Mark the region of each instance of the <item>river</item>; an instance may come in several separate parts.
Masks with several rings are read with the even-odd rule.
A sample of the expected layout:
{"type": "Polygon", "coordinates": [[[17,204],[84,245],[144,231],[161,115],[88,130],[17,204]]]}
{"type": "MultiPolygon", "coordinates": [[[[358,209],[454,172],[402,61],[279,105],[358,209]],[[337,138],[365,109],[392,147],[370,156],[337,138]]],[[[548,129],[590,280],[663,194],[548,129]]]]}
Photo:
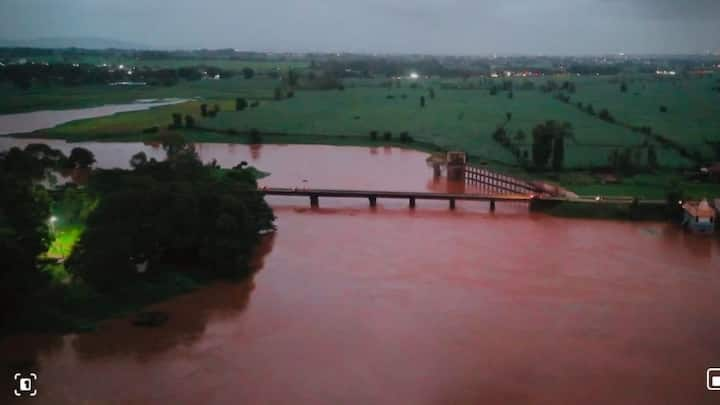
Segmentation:
{"type": "MultiPolygon", "coordinates": [[[[219,283],[151,307],[171,314],[167,325],[153,329],[134,328],[126,318],[102,322],[96,332],[62,336],[22,335],[0,340],[0,355],[9,371],[21,366],[39,371],[37,404],[107,403],[344,404],[543,404],[576,403],[648,404],[718,404],[720,395],[705,390],[705,368],[720,365],[720,325],[714,316],[720,290],[720,242],[686,233],[671,224],[559,219],[529,212],[524,204],[498,204],[495,214],[483,203],[459,202],[456,211],[449,211],[445,203],[419,201],[416,210],[409,210],[405,201],[378,201],[378,208],[368,208],[366,200],[320,200],[321,209],[311,209],[305,198],[269,197],[276,212],[278,231],[265,239],[256,256],[257,274],[245,283],[219,283]]],[[[423,153],[393,148],[202,144],[197,146],[201,157],[230,167],[242,160],[273,174],[262,181],[265,186],[378,188],[426,191],[463,188],[434,180],[423,153]]],[[[162,153],[148,144],[90,144],[101,166],[119,165],[138,150],[162,153]]]]}
{"type": "Polygon", "coordinates": [[[76,120],[100,117],[123,112],[138,111],[160,106],[180,103],[186,101],[181,99],[168,99],[164,100],[138,100],[138,102],[128,104],[106,105],[95,107],[76,109],[39,111],[10,114],[0,114],[0,135],[23,133],[31,132],[42,129],[51,128],[61,124],[76,120]]]}

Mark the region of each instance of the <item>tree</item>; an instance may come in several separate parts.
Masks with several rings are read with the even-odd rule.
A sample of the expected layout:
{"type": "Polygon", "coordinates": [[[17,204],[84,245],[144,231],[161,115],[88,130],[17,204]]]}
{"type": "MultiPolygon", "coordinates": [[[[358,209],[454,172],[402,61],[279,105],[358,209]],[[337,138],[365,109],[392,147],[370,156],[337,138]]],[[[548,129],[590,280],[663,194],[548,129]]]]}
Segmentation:
{"type": "Polygon", "coordinates": [[[377,140],[378,138],[378,131],[374,130],[372,131],[370,131],[370,138],[373,140],[377,140]]]}
{"type": "Polygon", "coordinates": [[[265,202],[250,169],[236,168],[218,177],[216,167],[202,164],[192,149],[188,148],[171,159],[151,165],[139,167],[133,171],[105,171],[88,186],[102,194],[100,202],[88,219],[86,229],[67,262],[71,273],[101,291],[111,290],[168,271],[180,272],[184,268],[194,268],[210,277],[241,276],[249,273],[248,261],[259,238],[259,230],[272,228],[273,212],[265,202]],[[97,184],[114,184],[112,189],[95,189],[97,184]],[[146,272],[140,273],[136,269],[139,264],[147,265],[146,272]]]}
{"type": "Polygon", "coordinates": [[[626,83],[624,82],[622,82],[620,86],[620,90],[622,93],[626,93],[628,89],[628,87],[626,83]]]}
{"type": "Polygon", "coordinates": [[[433,88],[429,88],[429,91],[428,89],[430,99],[434,99],[435,97],[435,90],[433,88]]]}
{"type": "Polygon", "coordinates": [[[208,113],[207,104],[204,104],[204,103],[200,105],[201,112],[201,116],[204,117],[208,116],[208,113]]]}
{"type": "Polygon", "coordinates": [[[178,113],[173,113],[172,116],[173,121],[171,125],[171,129],[181,128],[182,126],[183,117],[182,114],[178,113]]]}
{"type": "Polygon", "coordinates": [[[235,109],[237,111],[242,111],[247,108],[248,104],[245,98],[238,97],[240,98],[236,98],[235,109]]]}
{"type": "Polygon", "coordinates": [[[524,131],[522,130],[518,130],[514,137],[516,142],[521,143],[525,141],[526,139],[526,135],[524,131]]]}
{"type": "Polygon", "coordinates": [[[389,141],[392,139],[392,132],[388,131],[385,131],[383,135],[384,140],[389,141]]]}
{"type": "Polygon", "coordinates": [[[564,136],[554,136],[553,144],[552,167],[554,171],[558,171],[562,170],[563,166],[564,158],[564,136]]]}
{"type": "Polygon", "coordinates": [[[294,69],[290,68],[287,75],[288,81],[288,85],[291,87],[295,87],[297,84],[298,79],[298,75],[295,71],[294,69]]]}
{"type": "Polygon", "coordinates": [[[615,121],[611,114],[610,113],[607,109],[604,109],[599,112],[598,117],[600,119],[611,123],[615,121]]]}
{"type": "MultiPolygon", "coordinates": [[[[34,185],[28,173],[5,171],[7,154],[0,154],[0,194],[0,283],[3,287],[3,292],[0,296],[0,323],[5,327],[10,324],[10,320],[18,315],[32,293],[42,288],[46,280],[41,272],[37,271],[37,260],[39,255],[47,250],[50,239],[49,225],[50,211],[50,197],[45,189],[38,185],[34,185]]],[[[25,153],[17,149],[17,153],[25,153]]]]}
{"type": "Polygon", "coordinates": [[[188,128],[194,128],[195,126],[195,122],[194,117],[188,114],[186,115],[185,116],[185,127],[188,128]]]}
{"type": "Polygon", "coordinates": [[[659,107],[659,111],[662,113],[666,113],[668,110],[668,108],[666,106],[662,105],[659,107]]]}
{"type": "Polygon", "coordinates": [[[424,108],[425,106],[425,98],[426,97],[422,96],[420,98],[420,104],[421,108],[424,108]]]}
{"type": "Polygon", "coordinates": [[[129,162],[131,167],[134,169],[136,169],[146,165],[148,161],[147,155],[143,152],[138,152],[132,156],[129,162]]]}
{"type": "Polygon", "coordinates": [[[532,160],[536,169],[544,171],[552,155],[552,166],[554,170],[561,170],[563,165],[564,155],[564,142],[565,138],[573,138],[572,127],[568,122],[560,124],[551,120],[538,125],[533,129],[532,160]]]}
{"type": "Polygon", "coordinates": [[[254,77],[255,73],[255,72],[252,68],[246,67],[242,69],[242,71],[243,77],[246,79],[251,79],[254,77]]]}
{"type": "Polygon", "coordinates": [[[88,168],[96,162],[96,160],[93,153],[87,149],[81,147],[77,147],[72,149],[70,155],[68,159],[68,164],[70,167],[81,168],[88,168]]]}
{"type": "Polygon", "coordinates": [[[658,163],[658,159],[656,150],[654,145],[649,145],[647,151],[647,158],[648,166],[649,168],[654,170],[655,169],[659,166],[658,163]]]}
{"type": "Polygon", "coordinates": [[[510,112],[506,112],[506,121],[511,121],[512,117],[512,113],[510,112]]]}

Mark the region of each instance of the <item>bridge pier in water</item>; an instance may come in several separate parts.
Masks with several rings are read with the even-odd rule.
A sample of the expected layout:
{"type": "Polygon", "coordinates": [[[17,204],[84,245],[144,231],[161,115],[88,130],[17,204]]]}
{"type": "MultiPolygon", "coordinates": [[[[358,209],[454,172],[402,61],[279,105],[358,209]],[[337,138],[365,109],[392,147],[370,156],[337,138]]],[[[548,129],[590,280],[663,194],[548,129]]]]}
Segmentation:
{"type": "Polygon", "coordinates": [[[409,206],[412,210],[413,209],[416,207],[416,199],[414,197],[410,197],[409,202],[409,206]]]}
{"type": "Polygon", "coordinates": [[[491,200],[490,203],[490,212],[495,212],[495,200],[491,200]]]}
{"type": "Polygon", "coordinates": [[[311,207],[314,208],[318,208],[319,206],[319,196],[315,195],[311,195],[310,198],[311,207]]]}
{"type": "Polygon", "coordinates": [[[370,207],[376,207],[377,203],[377,197],[375,196],[370,196],[368,197],[369,201],[370,207]]]}

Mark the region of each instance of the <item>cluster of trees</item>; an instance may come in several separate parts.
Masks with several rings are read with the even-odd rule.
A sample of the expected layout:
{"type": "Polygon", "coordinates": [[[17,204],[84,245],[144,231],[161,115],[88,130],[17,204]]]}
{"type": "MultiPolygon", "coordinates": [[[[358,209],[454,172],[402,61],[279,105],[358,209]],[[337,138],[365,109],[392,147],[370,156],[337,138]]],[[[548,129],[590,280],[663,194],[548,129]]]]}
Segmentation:
{"type": "Polygon", "coordinates": [[[34,146],[22,150],[15,148],[0,154],[0,279],[4,292],[0,297],[2,324],[10,328],[37,317],[35,312],[41,311],[43,322],[58,322],[55,327],[70,320],[63,312],[70,291],[98,291],[110,294],[117,290],[131,288],[134,282],[152,283],[171,274],[183,273],[206,278],[246,275],[249,270],[248,260],[259,237],[259,231],[273,228],[274,214],[257,188],[254,170],[240,165],[231,170],[220,170],[214,162],[205,166],[190,145],[178,134],[169,134],[160,138],[168,154],[167,161],[158,162],[140,153],[131,158],[132,170],[100,170],[92,173],[88,187],[81,189],[71,186],[49,193],[39,182],[45,170],[54,168],[63,160],[62,153],[45,146],[34,146]],[[51,212],[62,216],[62,221],[83,221],[87,228],[64,266],[72,276],[69,285],[52,283],[52,277],[41,268],[45,265],[39,258],[46,252],[53,237],[50,225],[51,212]],[[29,317],[26,311],[36,311],[29,317]]]}
{"type": "Polygon", "coordinates": [[[658,159],[656,150],[654,145],[648,144],[640,147],[630,147],[614,149],[608,154],[608,162],[610,167],[614,169],[616,173],[623,175],[631,175],[639,171],[647,169],[653,170],[658,167],[658,159]]]}
{"type": "Polygon", "coordinates": [[[58,85],[69,86],[105,84],[124,81],[143,82],[149,85],[162,85],[169,86],[177,84],[181,80],[199,80],[205,77],[231,77],[234,72],[210,66],[196,66],[190,67],[154,69],[145,67],[122,70],[113,66],[98,66],[90,64],[45,63],[26,63],[22,64],[14,64],[0,65],[0,82],[4,81],[9,82],[22,89],[28,89],[35,85],[42,86],[58,85]]]}
{"type": "Polygon", "coordinates": [[[222,277],[244,275],[249,271],[247,264],[260,231],[273,228],[274,215],[259,191],[252,172],[241,167],[227,171],[220,171],[214,163],[204,165],[199,159],[193,147],[183,142],[182,138],[174,136],[162,141],[169,155],[165,162],[150,161],[142,152],[131,159],[132,171],[115,170],[98,172],[92,176],[89,187],[90,191],[99,195],[100,204],[88,219],[87,228],[68,261],[71,272],[101,290],[106,290],[141,279],[169,271],[194,273],[199,269],[209,277],[222,277]]]}
{"type": "MultiPolygon", "coordinates": [[[[37,269],[38,256],[47,250],[50,240],[49,218],[51,198],[47,191],[35,182],[35,170],[26,171],[26,166],[30,160],[39,160],[16,148],[11,151],[13,156],[8,157],[9,153],[0,153],[0,282],[3,287],[3,293],[0,297],[0,321],[4,325],[9,325],[12,317],[20,311],[25,297],[46,281],[43,276],[37,269]]],[[[43,163],[38,161],[28,164],[34,168],[39,167],[41,172],[43,163]]]]}
{"type": "MultiPolygon", "coordinates": [[[[410,143],[414,142],[414,138],[406,131],[398,133],[398,140],[402,143],[410,143]]],[[[393,133],[390,131],[386,131],[382,133],[382,139],[386,141],[392,141],[393,137],[393,133]]],[[[380,134],[378,130],[374,130],[369,133],[371,140],[375,141],[380,138],[380,134]]]]}
{"type": "MultiPolygon", "coordinates": [[[[79,167],[88,167],[95,162],[94,154],[83,148],[74,148],[69,156],[65,156],[61,151],[51,148],[44,144],[31,144],[22,149],[15,147],[0,154],[0,282],[3,286],[4,293],[0,297],[0,321],[4,325],[19,312],[25,300],[49,281],[49,277],[38,270],[38,257],[47,250],[52,237],[50,229],[51,205],[53,201],[50,194],[40,183],[46,176],[48,171],[79,167]]],[[[67,208],[73,205],[68,203],[63,206],[67,208]]]]}
{"type": "Polygon", "coordinates": [[[551,120],[538,125],[533,129],[532,136],[532,159],[533,167],[537,170],[546,170],[549,163],[551,164],[551,168],[556,171],[562,170],[565,156],[565,139],[574,137],[571,124],[567,122],[561,123],[551,120]]]}

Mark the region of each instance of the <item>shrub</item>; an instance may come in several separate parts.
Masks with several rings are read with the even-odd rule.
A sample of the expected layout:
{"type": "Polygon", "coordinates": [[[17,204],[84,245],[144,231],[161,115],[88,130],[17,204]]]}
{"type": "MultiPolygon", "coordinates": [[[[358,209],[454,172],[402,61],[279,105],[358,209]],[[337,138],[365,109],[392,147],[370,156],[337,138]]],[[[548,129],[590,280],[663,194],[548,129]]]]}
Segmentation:
{"type": "Polygon", "coordinates": [[[370,138],[373,140],[377,140],[378,138],[378,131],[373,130],[373,131],[370,132],[370,138]]]}
{"type": "Polygon", "coordinates": [[[392,139],[392,132],[388,131],[385,131],[383,135],[384,140],[389,141],[392,139]]]}
{"type": "Polygon", "coordinates": [[[662,113],[664,113],[668,112],[668,108],[666,106],[662,105],[659,107],[659,111],[662,113]]]}

